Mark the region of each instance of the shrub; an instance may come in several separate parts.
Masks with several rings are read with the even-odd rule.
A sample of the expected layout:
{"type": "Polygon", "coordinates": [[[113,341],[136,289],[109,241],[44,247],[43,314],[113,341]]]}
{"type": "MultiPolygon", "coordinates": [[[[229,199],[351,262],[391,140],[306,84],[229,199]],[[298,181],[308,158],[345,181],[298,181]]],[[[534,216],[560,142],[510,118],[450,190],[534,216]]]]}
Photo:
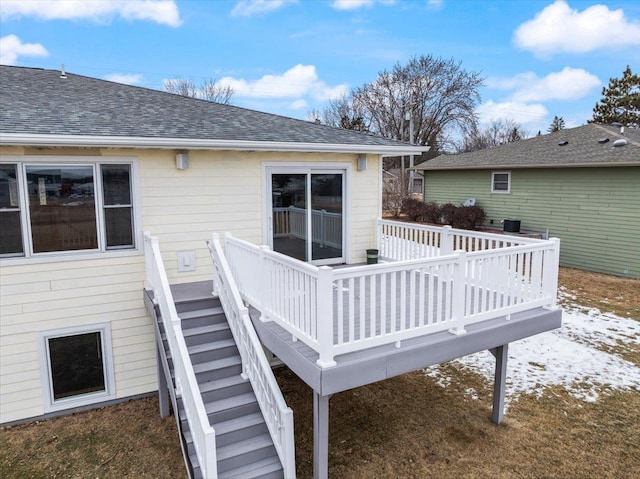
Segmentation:
{"type": "Polygon", "coordinates": [[[405,198],[402,202],[401,213],[405,215],[412,221],[416,221],[421,220],[425,216],[426,210],[426,204],[418,199],[410,198],[405,198]]]}
{"type": "Polygon", "coordinates": [[[447,203],[440,206],[440,212],[443,224],[453,225],[454,216],[455,212],[458,207],[451,203],[447,203]]]}
{"type": "Polygon", "coordinates": [[[483,222],[486,216],[484,210],[478,206],[463,206],[459,207],[456,207],[453,213],[453,218],[452,225],[457,228],[464,229],[474,229],[483,222]]]}
{"type": "Polygon", "coordinates": [[[442,215],[440,208],[437,203],[433,202],[425,203],[424,214],[424,221],[431,223],[440,224],[442,215]]]}

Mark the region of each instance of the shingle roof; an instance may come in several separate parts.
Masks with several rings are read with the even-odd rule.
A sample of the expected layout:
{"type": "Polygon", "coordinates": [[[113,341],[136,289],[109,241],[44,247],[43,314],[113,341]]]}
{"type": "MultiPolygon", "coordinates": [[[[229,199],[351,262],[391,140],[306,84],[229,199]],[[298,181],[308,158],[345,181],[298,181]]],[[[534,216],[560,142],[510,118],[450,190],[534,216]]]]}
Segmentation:
{"type": "Polygon", "coordinates": [[[49,135],[81,135],[101,137],[163,138],[259,142],[286,142],[295,143],[369,146],[372,152],[376,147],[406,149],[416,148],[401,142],[371,135],[226,105],[190,98],[150,89],[116,83],[69,73],[62,79],[59,71],[20,67],[0,66],[0,140],[8,134],[49,135]]]}
{"type": "Polygon", "coordinates": [[[476,169],[501,168],[536,168],[598,166],[618,166],[627,164],[640,165],[640,130],[625,128],[623,135],[619,126],[588,124],[583,126],[564,130],[478,151],[451,155],[441,155],[417,166],[417,170],[476,169]],[[614,142],[620,139],[627,139],[627,146],[613,147],[614,142]]]}

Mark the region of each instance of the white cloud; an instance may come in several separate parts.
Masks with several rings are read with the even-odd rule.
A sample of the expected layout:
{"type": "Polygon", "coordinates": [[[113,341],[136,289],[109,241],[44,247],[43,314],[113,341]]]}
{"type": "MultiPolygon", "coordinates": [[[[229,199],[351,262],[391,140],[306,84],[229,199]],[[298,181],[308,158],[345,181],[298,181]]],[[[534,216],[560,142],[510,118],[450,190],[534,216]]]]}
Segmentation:
{"type": "Polygon", "coordinates": [[[548,56],[555,53],[583,53],[601,49],[615,48],[629,46],[640,46],[640,24],[636,21],[625,20],[623,9],[611,10],[605,5],[596,5],[586,8],[582,13],[575,9],[571,9],[565,0],[557,0],[537,14],[534,19],[524,23],[515,31],[513,41],[515,45],[521,49],[530,51],[539,56],[548,56]]]}
{"type": "Polygon", "coordinates": [[[299,99],[294,101],[289,105],[290,110],[291,109],[296,110],[300,110],[306,108],[307,108],[308,104],[306,100],[302,99],[299,99]]]}
{"type": "Polygon", "coordinates": [[[530,104],[512,101],[496,103],[490,100],[478,106],[477,112],[481,123],[487,123],[493,120],[506,119],[511,119],[523,125],[538,123],[544,119],[548,114],[548,110],[544,105],[537,103],[530,104]]]}
{"type": "Polygon", "coordinates": [[[31,17],[46,20],[75,20],[86,19],[103,22],[111,20],[115,15],[127,20],[146,20],[175,27],[181,24],[178,8],[174,0],[94,0],[90,1],[80,0],[59,0],[55,1],[45,0],[2,0],[2,7],[0,11],[0,19],[5,20],[10,18],[31,17]]]}
{"type": "Polygon", "coordinates": [[[143,79],[143,74],[123,74],[113,73],[115,74],[110,74],[103,77],[107,80],[114,82],[131,85],[140,84],[143,79]]]}
{"type": "Polygon", "coordinates": [[[245,16],[249,17],[254,15],[273,11],[278,9],[289,3],[297,3],[297,0],[240,0],[236,5],[231,12],[231,16],[245,16]]]}
{"type": "Polygon", "coordinates": [[[0,64],[11,65],[15,65],[19,56],[39,56],[44,57],[49,55],[48,51],[39,43],[24,43],[15,35],[11,34],[0,38],[0,64]]]}
{"type": "Polygon", "coordinates": [[[348,86],[343,84],[332,87],[319,79],[316,70],[315,66],[298,64],[280,75],[266,75],[257,80],[238,79],[231,77],[224,77],[219,80],[220,85],[231,87],[234,91],[234,95],[241,97],[268,98],[300,98],[306,96],[310,96],[318,100],[327,100],[340,97],[347,92],[348,86]]]}
{"type": "Polygon", "coordinates": [[[542,78],[531,72],[522,73],[509,78],[487,80],[487,86],[499,89],[510,90],[515,90],[509,98],[514,101],[523,102],[558,100],[573,100],[582,98],[590,94],[593,89],[600,87],[602,83],[599,78],[583,69],[577,69],[566,67],[561,71],[551,73],[542,78]]]}
{"type": "Polygon", "coordinates": [[[443,0],[428,0],[427,3],[427,8],[431,10],[437,10],[443,7],[443,0]]]}
{"type": "MultiPolygon", "coordinates": [[[[396,0],[334,0],[331,5],[334,9],[341,10],[354,10],[362,8],[366,8],[371,7],[377,3],[388,5],[396,3],[396,0]]],[[[429,0],[429,4],[440,1],[441,0],[429,0]]]]}

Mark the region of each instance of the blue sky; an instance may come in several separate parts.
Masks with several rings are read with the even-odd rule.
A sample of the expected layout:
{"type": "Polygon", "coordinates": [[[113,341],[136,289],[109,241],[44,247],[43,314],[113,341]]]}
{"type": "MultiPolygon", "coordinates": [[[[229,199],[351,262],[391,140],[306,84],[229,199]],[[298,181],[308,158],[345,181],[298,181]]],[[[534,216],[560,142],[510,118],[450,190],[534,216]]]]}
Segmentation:
{"type": "Polygon", "coordinates": [[[481,92],[482,102],[478,112],[482,121],[500,118],[517,120],[531,134],[546,130],[555,115],[563,117],[568,127],[581,125],[591,117],[593,107],[611,77],[620,77],[627,65],[640,74],[640,2],[631,0],[548,0],[544,1],[524,0],[501,1],[479,0],[244,0],[238,1],[174,0],[117,0],[0,1],[0,63],[56,69],[65,63],[67,71],[161,90],[164,79],[180,76],[201,81],[212,77],[234,88],[234,105],[305,119],[311,110],[322,110],[329,100],[376,78],[379,72],[421,54],[459,61],[464,69],[481,72],[486,80],[481,92]]]}

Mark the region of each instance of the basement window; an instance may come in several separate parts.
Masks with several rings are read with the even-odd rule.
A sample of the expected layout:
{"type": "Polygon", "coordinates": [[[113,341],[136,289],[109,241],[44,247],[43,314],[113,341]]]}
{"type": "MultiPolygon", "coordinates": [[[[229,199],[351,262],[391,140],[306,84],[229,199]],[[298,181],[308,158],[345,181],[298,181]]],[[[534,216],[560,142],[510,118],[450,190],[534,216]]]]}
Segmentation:
{"type": "Polygon", "coordinates": [[[491,188],[491,192],[494,193],[506,194],[510,194],[511,184],[511,173],[508,171],[492,171],[491,188]]]}
{"type": "Polygon", "coordinates": [[[92,325],[85,327],[45,332],[39,334],[39,342],[41,361],[41,371],[43,379],[43,389],[45,396],[45,408],[48,412],[86,405],[111,399],[115,397],[112,362],[110,357],[111,345],[108,325],[92,325]]]}

